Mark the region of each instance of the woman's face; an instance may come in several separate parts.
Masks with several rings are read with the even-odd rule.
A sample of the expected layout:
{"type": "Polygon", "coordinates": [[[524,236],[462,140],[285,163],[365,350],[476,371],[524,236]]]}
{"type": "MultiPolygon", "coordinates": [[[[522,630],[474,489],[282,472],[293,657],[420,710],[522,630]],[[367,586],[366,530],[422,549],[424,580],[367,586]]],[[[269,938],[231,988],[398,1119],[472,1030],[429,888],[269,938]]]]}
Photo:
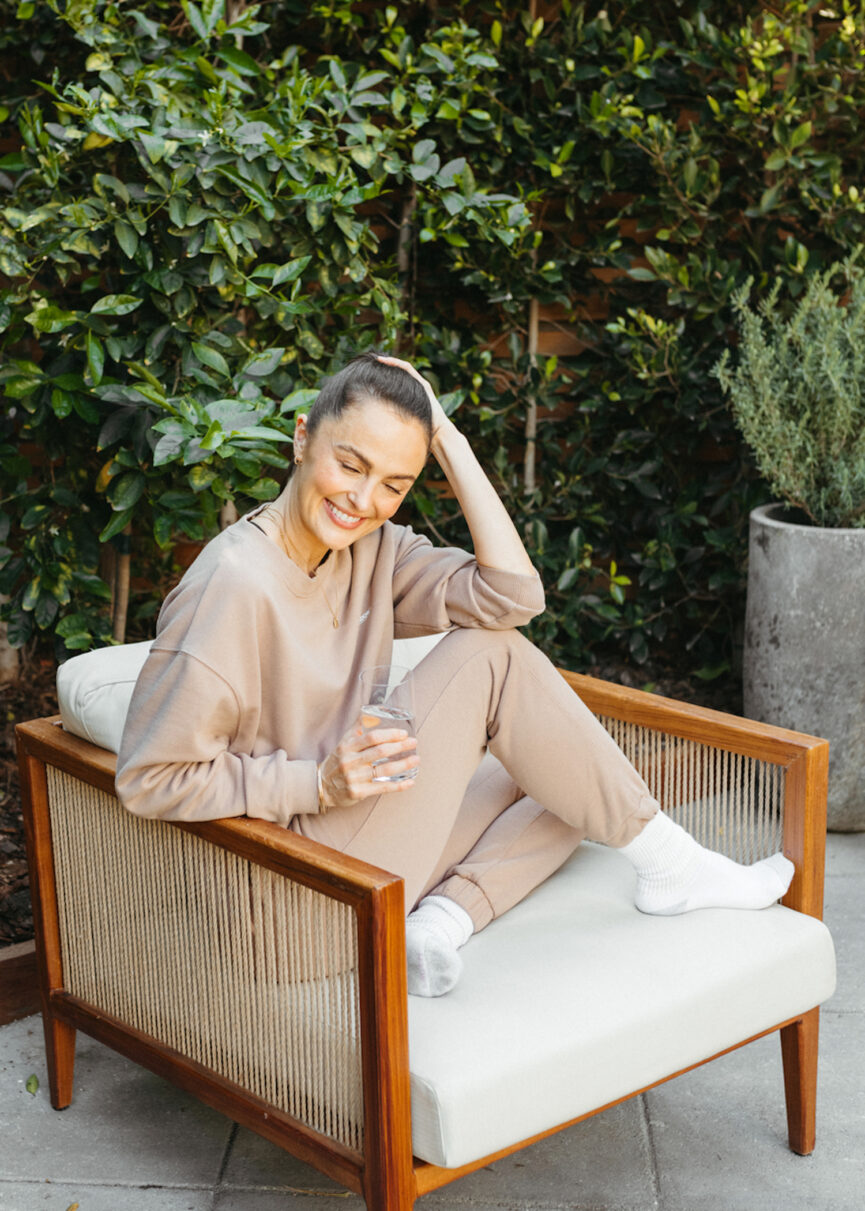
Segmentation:
{"type": "Polygon", "coordinates": [[[329,549],[342,550],[379,527],[394,514],[425,463],[428,452],[426,433],[421,423],[376,399],[347,407],[340,416],[323,420],[312,436],[308,435],[305,416],[298,419],[294,442],[295,453],[301,460],[290,483],[288,519],[292,544],[313,568],[329,549]]]}

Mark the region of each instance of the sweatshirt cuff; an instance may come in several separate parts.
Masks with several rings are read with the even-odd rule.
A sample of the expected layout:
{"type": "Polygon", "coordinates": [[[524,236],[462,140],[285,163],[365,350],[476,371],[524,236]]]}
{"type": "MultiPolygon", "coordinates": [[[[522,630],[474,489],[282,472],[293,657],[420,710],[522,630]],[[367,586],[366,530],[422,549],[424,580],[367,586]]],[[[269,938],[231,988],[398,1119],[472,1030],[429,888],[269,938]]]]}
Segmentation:
{"type": "MultiPolygon", "coordinates": [[[[295,816],[319,814],[317,767],[316,761],[289,759],[283,752],[284,763],[281,767],[276,787],[272,775],[267,785],[260,784],[256,794],[248,794],[245,814],[250,817],[274,821],[287,828],[295,816]]],[[[275,759],[279,761],[279,754],[275,754],[275,759]]]]}
{"type": "Polygon", "coordinates": [[[318,779],[318,765],[316,761],[298,763],[305,767],[304,793],[301,800],[303,807],[295,804],[289,804],[290,813],[289,822],[292,815],[303,814],[320,814],[319,784],[318,779]]]}

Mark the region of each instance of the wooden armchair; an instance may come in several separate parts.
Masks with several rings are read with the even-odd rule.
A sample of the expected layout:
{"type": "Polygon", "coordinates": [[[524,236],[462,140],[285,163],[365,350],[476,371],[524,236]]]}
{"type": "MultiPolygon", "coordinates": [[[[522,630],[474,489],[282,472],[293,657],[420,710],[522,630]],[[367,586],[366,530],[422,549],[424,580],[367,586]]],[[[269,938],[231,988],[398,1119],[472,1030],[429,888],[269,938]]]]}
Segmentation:
{"type": "Polygon", "coordinates": [[[564,676],[618,741],[664,807],[705,844],[748,862],[782,847],[797,869],[785,903],[756,914],[712,909],[678,918],[646,918],[633,909],[625,862],[600,846],[586,846],[547,884],[469,943],[463,982],[447,997],[424,1002],[406,995],[402,886],[398,878],[267,823],[244,818],[183,826],[133,817],[114,798],[114,755],[66,732],[54,718],[18,727],[52,1105],[63,1109],[72,1099],[75,1033],[80,1029],[178,1085],[364,1196],[368,1208],[406,1211],[424,1194],[550,1133],[775,1029],[781,1033],[790,1147],[803,1155],[814,1148],[818,1005],[834,988],[833,950],[821,915],[828,743],[565,672],[564,676]],[[562,930],[559,941],[582,967],[579,994],[562,990],[566,963],[547,964],[524,945],[540,931],[562,930]],[[436,1087],[448,1038],[463,1026],[478,1063],[466,1087],[447,1072],[436,1087]],[[657,979],[644,1004],[633,1008],[624,978],[645,954],[657,979]],[[545,1056],[526,1056],[526,1046],[542,1033],[545,1056]],[[650,1046],[641,1035],[642,1015],[655,1015],[650,1046]],[[512,1005],[515,1016],[490,1019],[490,1005],[512,1005]],[[487,988],[504,966],[509,985],[487,988]],[[754,991],[760,972],[769,968],[765,989],[754,991]]]}

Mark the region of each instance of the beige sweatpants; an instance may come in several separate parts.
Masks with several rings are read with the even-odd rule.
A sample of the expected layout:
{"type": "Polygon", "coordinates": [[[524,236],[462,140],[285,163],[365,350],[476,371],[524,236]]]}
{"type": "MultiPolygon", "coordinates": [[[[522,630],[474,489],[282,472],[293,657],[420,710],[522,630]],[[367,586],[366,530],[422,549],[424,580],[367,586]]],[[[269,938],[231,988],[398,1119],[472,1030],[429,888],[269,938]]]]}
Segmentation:
{"type": "Polygon", "coordinates": [[[349,807],[295,818],[292,827],[312,838],[404,877],[407,912],[426,893],[444,894],[461,904],[471,915],[477,931],[515,904],[557,869],[585,837],[618,847],[632,840],[659,808],[633,766],[544,655],[516,631],[461,629],[448,634],[415,669],[415,698],[420,772],[411,790],[371,797],[349,807]]]}

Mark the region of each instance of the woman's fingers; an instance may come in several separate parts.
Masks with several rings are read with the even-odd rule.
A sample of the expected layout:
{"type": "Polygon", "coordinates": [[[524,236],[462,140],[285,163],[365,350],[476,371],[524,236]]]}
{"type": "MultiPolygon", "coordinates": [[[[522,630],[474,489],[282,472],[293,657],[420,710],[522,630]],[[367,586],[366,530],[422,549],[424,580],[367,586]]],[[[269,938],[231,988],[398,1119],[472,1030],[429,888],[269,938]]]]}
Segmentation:
{"type": "Polygon", "coordinates": [[[359,764],[361,777],[370,780],[399,773],[412,768],[417,768],[416,739],[405,732],[392,729],[379,729],[366,734],[362,739],[365,743],[357,751],[358,761],[349,764],[359,764]]]}
{"type": "Polygon", "coordinates": [[[433,427],[434,432],[439,428],[442,422],[448,419],[431,385],[412,364],[402,359],[390,356],[378,355],[378,360],[404,370],[424,386],[429,399],[432,411],[433,427]]]}
{"type": "Polygon", "coordinates": [[[424,385],[429,391],[433,390],[417,369],[410,363],[402,359],[389,355],[383,355],[379,354],[378,360],[397,367],[404,370],[424,385]]]}
{"type": "Polygon", "coordinates": [[[321,765],[323,798],[326,808],[346,806],[375,794],[385,793],[412,785],[418,766],[416,750],[417,740],[401,729],[376,729],[366,733],[358,723],[321,765]],[[408,771],[414,771],[401,782],[378,781],[408,771]]]}
{"type": "Polygon", "coordinates": [[[351,735],[358,742],[350,746],[359,752],[374,745],[401,742],[405,744],[409,742],[416,743],[415,738],[408,735],[404,728],[374,728],[368,731],[363,731],[360,725],[351,735]]]}

